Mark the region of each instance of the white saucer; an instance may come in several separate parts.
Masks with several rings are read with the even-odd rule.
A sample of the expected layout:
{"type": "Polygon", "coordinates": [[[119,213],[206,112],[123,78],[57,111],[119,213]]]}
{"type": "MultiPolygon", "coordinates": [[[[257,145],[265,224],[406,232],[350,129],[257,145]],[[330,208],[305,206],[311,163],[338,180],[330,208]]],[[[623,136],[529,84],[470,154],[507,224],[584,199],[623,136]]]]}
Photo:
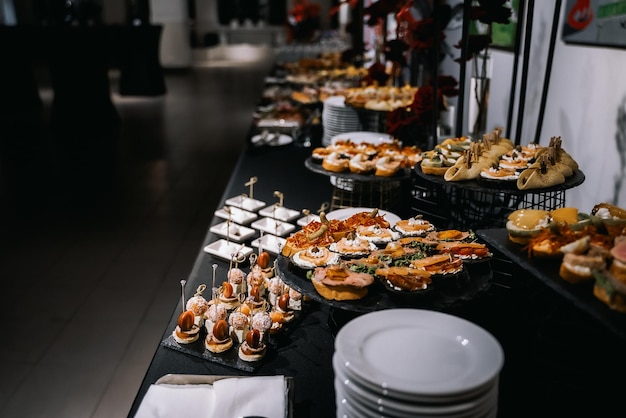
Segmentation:
{"type": "MultiPolygon", "coordinates": [[[[353,208],[345,208],[332,211],[326,214],[326,217],[329,219],[344,220],[357,213],[364,212],[372,212],[375,208],[358,207],[353,208]]],[[[384,215],[385,219],[389,222],[391,226],[395,225],[401,218],[394,213],[379,209],[378,212],[379,215],[384,215]]]]}
{"type": "Polygon", "coordinates": [[[365,314],[350,321],[340,330],[335,340],[335,348],[349,376],[358,376],[360,380],[385,389],[393,397],[400,399],[413,396],[438,398],[461,395],[485,386],[497,377],[503,365],[504,353],[498,341],[484,329],[464,319],[440,312],[417,309],[390,309],[365,314]]]}

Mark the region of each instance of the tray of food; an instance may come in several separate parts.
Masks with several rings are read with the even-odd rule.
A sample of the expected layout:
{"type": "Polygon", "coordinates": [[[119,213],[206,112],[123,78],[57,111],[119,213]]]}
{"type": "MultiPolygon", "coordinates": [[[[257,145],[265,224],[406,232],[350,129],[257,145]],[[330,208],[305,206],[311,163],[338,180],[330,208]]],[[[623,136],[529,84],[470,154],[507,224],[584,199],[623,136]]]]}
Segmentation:
{"type": "Polygon", "coordinates": [[[230,266],[223,281],[212,291],[209,298],[204,298],[203,293],[208,287],[204,284],[199,286],[193,296],[183,302],[184,309],[178,316],[176,325],[169,335],[160,342],[162,346],[193,356],[240,370],[251,372],[255,370],[268,359],[273,359],[282,340],[281,336],[296,326],[306,311],[307,306],[300,292],[288,285],[277,275],[269,253],[263,251],[251,255],[248,271],[244,271],[237,263],[230,266]]]}
{"type": "Polygon", "coordinates": [[[478,242],[472,231],[446,230],[436,230],[432,224],[418,215],[410,219],[396,221],[393,226],[375,210],[358,212],[344,219],[328,219],[322,214],[319,222],[313,222],[288,238],[276,264],[277,275],[287,284],[312,299],[338,309],[360,312],[366,312],[401,306],[420,306],[438,309],[445,309],[473,298],[489,286],[491,277],[491,267],[489,261],[492,255],[486,245],[478,242]]]}

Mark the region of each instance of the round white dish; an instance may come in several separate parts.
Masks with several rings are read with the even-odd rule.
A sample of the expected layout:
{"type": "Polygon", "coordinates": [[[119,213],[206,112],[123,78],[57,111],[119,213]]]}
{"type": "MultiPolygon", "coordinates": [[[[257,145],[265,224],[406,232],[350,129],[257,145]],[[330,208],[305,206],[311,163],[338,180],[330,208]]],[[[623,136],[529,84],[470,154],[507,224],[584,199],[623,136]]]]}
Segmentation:
{"type": "Polygon", "coordinates": [[[335,355],[333,361],[336,381],[340,383],[343,396],[350,402],[357,403],[371,410],[376,411],[386,416],[391,416],[399,418],[411,418],[418,416],[433,415],[451,417],[461,417],[474,414],[479,411],[497,406],[498,392],[498,379],[494,380],[493,384],[483,393],[474,398],[449,403],[435,404],[415,400],[407,401],[396,400],[374,392],[362,386],[355,380],[346,375],[339,357],[335,355]]]}
{"type": "MultiPolygon", "coordinates": [[[[345,208],[332,211],[327,213],[326,216],[329,219],[344,220],[357,213],[364,212],[370,212],[374,210],[374,208],[358,207],[353,208],[345,208]]],[[[395,223],[402,219],[394,213],[379,209],[378,211],[379,215],[384,215],[385,219],[389,222],[392,227],[395,223]]]]}
{"type": "Polygon", "coordinates": [[[366,143],[370,144],[377,145],[384,143],[390,143],[394,140],[392,136],[388,134],[378,132],[359,131],[355,132],[351,132],[341,133],[332,137],[331,140],[331,144],[334,144],[339,141],[344,140],[349,140],[354,143],[360,144],[361,143],[366,143]]]}
{"type": "Polygon", "coordinates": [[[290,135],[281,134],[277,136],[274,134],[269,134],[267,137],[263,138],[263,135],[258,134],[251,138],[251,143],[255,145],[259,145],[280,146],[287,145],[293,142],[293,137],[289,136],[290,135]]]}
{"type": "Polygon", "coordinates": [[[339,332],[335,341],[335,349],[349,374],[382,388],[393,395],[438,397],[465,393],[484,386],[498,375],[504,363],[504,353],[498,341],[484,329],[464,319],[440,312],[417,309],[390,309],[365,314],[347,323],[339,332]]]}

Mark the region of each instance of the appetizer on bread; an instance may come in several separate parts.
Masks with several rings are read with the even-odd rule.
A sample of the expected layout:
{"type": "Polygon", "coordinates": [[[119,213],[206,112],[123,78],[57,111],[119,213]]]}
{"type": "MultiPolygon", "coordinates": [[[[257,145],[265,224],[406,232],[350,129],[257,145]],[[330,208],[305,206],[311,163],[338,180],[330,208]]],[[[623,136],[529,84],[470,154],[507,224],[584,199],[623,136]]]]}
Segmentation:
{"type": "Polygon", "coordinates": [[[319,267],[315,269],[311,278],[312,283],[317,292],[323,297],[330,300],[354,300],[361,299],[367,295],[369,286],[373,283],[374,278],[371,274],[355,272],[343,265],[332,265],[325,267],[319,267]]]}
{"type": "Polygon", "coordinates": [[[172,334],[174,340],[180,344],[189,344],[194,342],[198,340],[200,331],[200,327],[196,324],[194,312],[190,310],[186,310],[180,314],[177,321],[177,325],[175,329],[172,334]]]}
{"type": "Polygon", "coordinates": [[[610,253],[612,260],[608,269],[600,270],[594,270],[594,274],[595,282],[593,290],[594,296],[606,304],[611,309],[621,312],[626,312],[626,236],[621,236],[615,239],[614,247],[611,248],[610,253]]]}

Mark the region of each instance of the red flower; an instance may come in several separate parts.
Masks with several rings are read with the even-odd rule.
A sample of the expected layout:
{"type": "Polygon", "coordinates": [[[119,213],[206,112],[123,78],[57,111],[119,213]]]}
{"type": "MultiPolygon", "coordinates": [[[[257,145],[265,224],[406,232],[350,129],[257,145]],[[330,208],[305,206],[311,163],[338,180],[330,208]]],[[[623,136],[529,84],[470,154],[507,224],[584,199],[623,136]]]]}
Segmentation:
{"type": "Polygon", "coordinates": [[[386,69],[385,65],[379,62],[375,62],[375,63],[371,65],[368,69],[367,75],[363,77],[362,81],[369,85],[375,83],[379,85],[385,85],[390,75],[386,73],[386,69]]]}

